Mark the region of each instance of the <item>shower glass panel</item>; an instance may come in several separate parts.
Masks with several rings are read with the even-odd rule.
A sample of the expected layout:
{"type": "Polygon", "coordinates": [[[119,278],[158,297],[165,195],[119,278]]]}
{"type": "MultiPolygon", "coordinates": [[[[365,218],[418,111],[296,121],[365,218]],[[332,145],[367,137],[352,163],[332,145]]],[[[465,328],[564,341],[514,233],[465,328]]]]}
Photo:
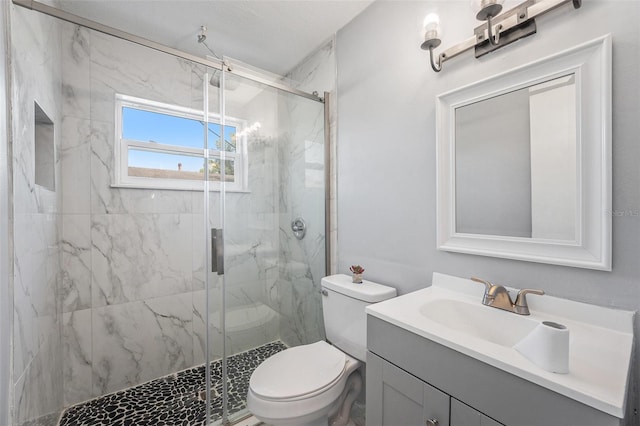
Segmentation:
{"type": "MultiPolygon", "coordinates": [[[[221,353],[212,341],[207,349],[206,289],[219,287],[216,276],[209,274],[208,229],[219,225],[219,176],[208,163],[206,148],[220,125],[219,90],[208,87],[207,67],[65,22],[61,23],[62,99],[57,121],[61,124],[60,175],[62,234],[62,333],[64,384],[64,406],[90,401],[70,408],[60,425],[103,424],[114,398],[123,407],[129,407],[124,415],[135,424],[182,424],[186,417],[192,425],[205,425],[207,403],[202,392],[206,391],[205,367],[208,351],[221,353]],[[172,399],[162,406],[156,396],[169,391],[172,399]],[[208,205],[213,205],[211,219],[206,219],[208,205]]],[[[36,92],[18,100],[26,104],[29,97],[43,98],[36,92]]],[[[19,8],[20,15],[36,14],[19,8]]]]}
{"type": "Polygon", "coordinates": [[[223,409],[225,396],[222,364],[223,350],[222,316],[223,296],[223,276],[217,273],[220,265],[218,253],[223,250],[221,205],[223,201],[223,182],[226,178],[225,171],[218,165],[221,153],[220,147],[224,146],[224,129],[223,98],[220,86],[221,70],[205,67],[202,82],[204,108],[208,110],[210,119],[207,123],[207,132],[205,140],[206,158],[206,189],[202,200],[204,225],[202,246],[206,251],[204,259],[205,286],[202,293],[193,299],[199,306],[198,315],[202,322],[203,352],[205,362],[206,387],[202,396],[206,403],[207,418],[211,424],[221,424],[224,416],[223,409]]]}
{"type": "Polygon", "coordinates": [[[323,104],[226,72],[223,78],[224,151],[220,157],[219,169],[225,177],[221,202],[222,225],[224,229],[224,270],[222,286],[222,315],[216,311],[221,305],[215,301],[215,293],[210,294],[211,317],[214,322],[211,332],[216,338],[223,338],[223,365],[227,379],[224,407],[226,418],[232,422],[247,415],[246,396],[251,372],[267,357],[287,347],[314,342],[324,337],[319,289],[320,281],[325,274],[325,204],[324,111],[323,104]],[[292,222],[299,217],[306,225],[304,238],[297,240],[292,229],[292,222]]]}

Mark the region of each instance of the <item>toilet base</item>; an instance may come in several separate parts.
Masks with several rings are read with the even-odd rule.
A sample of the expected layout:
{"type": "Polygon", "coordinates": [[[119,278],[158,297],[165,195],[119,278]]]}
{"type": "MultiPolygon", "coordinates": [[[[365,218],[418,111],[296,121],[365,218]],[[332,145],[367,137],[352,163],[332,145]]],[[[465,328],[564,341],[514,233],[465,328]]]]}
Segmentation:
{"type": "Polygon", "coordinates": [[[335,414],[329,416],[328,426],[355,426],[355,423],[350,419],[352,405],[358,397],[362,388],[362,378],[359,371],[354,371],[349,377],[342,393],[339,399],[338,410],[335,414]]]}

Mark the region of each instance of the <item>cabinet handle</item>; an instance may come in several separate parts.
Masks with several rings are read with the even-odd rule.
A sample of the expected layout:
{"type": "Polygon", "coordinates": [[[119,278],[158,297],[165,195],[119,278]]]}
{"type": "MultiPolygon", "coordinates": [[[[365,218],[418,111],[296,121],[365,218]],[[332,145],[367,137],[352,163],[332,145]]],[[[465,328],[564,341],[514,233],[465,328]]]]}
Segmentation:
{"type": "Polygon", "coordinates": [[[439,425],[439,421],[436,419],[428,419],[426,422],[426,426],[437,426],[439,425]]]}

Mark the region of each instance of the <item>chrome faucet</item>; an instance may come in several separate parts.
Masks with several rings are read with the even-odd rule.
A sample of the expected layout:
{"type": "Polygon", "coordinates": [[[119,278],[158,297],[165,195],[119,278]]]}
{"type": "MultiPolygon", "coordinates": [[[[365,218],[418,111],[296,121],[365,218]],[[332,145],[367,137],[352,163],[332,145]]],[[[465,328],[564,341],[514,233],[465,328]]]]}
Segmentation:
{"type": "Polygon", "coordinates": [[[530,315],[529,307],[528,306],[526,296],[528,294],[545,295],[544,291],[532,289],[523,289],[518,291],[515,303],[512,301],[508,291],[503,285],[495,285],[487,281],[478,278],[472,277],[471,280],[485,285],[485,290],[482,302],[484,305],[508,311],[522,315],[530,315]]]}

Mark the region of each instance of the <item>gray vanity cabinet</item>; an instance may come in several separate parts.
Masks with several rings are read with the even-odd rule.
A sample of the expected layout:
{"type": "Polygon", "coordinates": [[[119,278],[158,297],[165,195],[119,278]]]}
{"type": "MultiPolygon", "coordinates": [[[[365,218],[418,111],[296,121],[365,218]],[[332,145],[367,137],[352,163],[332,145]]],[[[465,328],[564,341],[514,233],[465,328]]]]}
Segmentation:
{"type": "Polygon", "coordinates": [[[367,411],[366,416],[368,425],[402,426],[501,426],[497,422],[426,383],[370,352],[367,355],[367,411]]]}
{"type": "Polygon", "coordinates": [[[438,420],[437,426],[622,426],[622,420],[477,360],[368,314],[367,329],[366,416],[368,426],[431,426],[430,420],[438,420]]]}

